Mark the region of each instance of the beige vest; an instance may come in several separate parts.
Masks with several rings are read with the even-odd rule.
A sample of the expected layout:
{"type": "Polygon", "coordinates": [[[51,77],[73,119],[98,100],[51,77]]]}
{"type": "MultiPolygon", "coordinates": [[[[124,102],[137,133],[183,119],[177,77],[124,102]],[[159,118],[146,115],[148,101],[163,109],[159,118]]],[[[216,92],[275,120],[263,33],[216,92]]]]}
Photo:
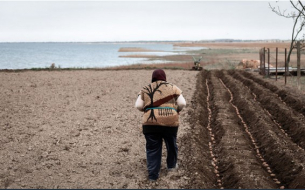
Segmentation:
{"type": "Polygon", "coordinates": [[[167,82],[163,81],[156,81],[144,87],[141,91],[141,97],[144,102],[144,106],[143,125],[151,125],[170,126],[175,127],[179,126],[179,116],[177,112],[177,106],[176,102],[177,98],[181,95],[182,91],[176,86],[167,82]]]}

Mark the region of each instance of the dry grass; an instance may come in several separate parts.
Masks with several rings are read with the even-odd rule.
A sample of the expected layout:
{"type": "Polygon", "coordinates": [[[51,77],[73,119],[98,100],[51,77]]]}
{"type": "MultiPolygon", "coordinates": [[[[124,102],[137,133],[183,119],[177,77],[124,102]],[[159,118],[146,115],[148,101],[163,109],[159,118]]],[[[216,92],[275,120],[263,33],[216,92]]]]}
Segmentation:
{"type": "MultiPolygon", "coordinates": [[[[298,86],[298,81],[297,76],[291,76],[287,78],[287,85],[291,86],[293,88],[300,90],[303,94],[304,96],[305,94],[305,76],[300,77],[299,85],[298,86]]],[[[282,79],[283,81],[285,80],[283,79],[282,79]]]]}
{"type": "MultiPolygon", "coordinates": [[[[239,62],[244,59],[253,60],[259,60],[259,50],[264,47],[270,49],[270,63],[275,66],[276,58],[276,47],[278,47],[278,67],[284,67],[285,59],[285,53],[284,55],[285,48],[289,49],[290,44],[289,42],[277,43],[272,42],[268,43],[267,42],[237,43],[193,43],[175,43],[174,46],[189,47],[205,47],[209,49],[205,49],[188,51],[187,54],[171,55],[164,56],[148,55],[136,55],[124,56],[127,57],[131,57],[146,58],[150,60],[159,60],[170,61],[173,63],[147,64],[141,64],[126,66],[121,66],[108,69],[154,69],[158,68],[175,69],[191,69],[193,65],[193,61],[192,56],[198,57],[202,56],[203,58],[201,61],[201,66],[208,70],[221,69],[235,69],[239,62]]],[[[297,88],[297,77],[295,76],[288,77],[286,86],[292,88],[297,88]]],[[[294,51],[292,52],[290,66],[296,67],[296,52],[294,51]]],[[[304,94],[305,88],[305,79],[303,76],[301,79],[300,89],[304,94]]],[[[284,76],[280,76],[280,78],[277,83],[284,84],[284,76]]],[[[301,68],[305,68],[305,61],[301,62],[301,68]]],[[[266,62],[268,62],[268,56],[266,53],[266,62]]],[[[272,76],[269,80],[274,80],[272,76]]]]}
{"type": "Polygon", "coordinates": [[[290,43],[286,42],[216,42],[202,43],[189,42],[185,43],[174,43],[174,46],[187,47],[206,47],[219,49],[226,48],[255,48],[259,49],[263,47],[270,48],[277,48],[275,47],[282,48],[288,48],[290,47],[290,43]]]}
{"type": "Polygon", "coordinates": [[[155,58],[158,56],[154,55],[148,55],[140,54],[137,54],[133,55],[122,55],[118,57],[125,58],[155,58]]]}
{"type": "Polygon", "coordinates": [[[113,67],[109,67],[104,70],[127,70],[144,69],[174,69],[189,70],[192,68],[193,64],[193,62],[186,62],[182,63],[167,63],[149,64],[138,64],[128,65],[113,67]]]}
{"type": "Polygon", "coordinates": [[[161,50],[151,50],[143,48],[137,47],[123,47],[119,49],[118,52],[164,52],[161,50]]]}
{"type": "Polygon", "coordinates": [[[298,86],[297,77],[298,76],[290,75],[292,76],[287,76],[285,85],[285,76],[283,75],[278,75],[276,81],[276,76],[274,75],[269,76],[271,77],[264,77],[261,75],[255,72],[252,73],[260,77],[267,81],[282,88],[284,88],[288,91],[293,91],[297,93],[299,93],[294,95],[304,96],[305,94],[305,78],[304,73],[300,78],[300,83],[298,86]],[[297,91],[294,90],[298,89],[297,90],[297,91]]]}
{"type": "MultiPolygon", "coordinates": [[[[173,62],[176,64],[186,64],[194,61],[193,60],[192,56],[198,57],[202,56],[201,65],[206,69],[234,69],[238,65],[240,61],[244,59],[253,60],[259,60],[259,50],[264,47],[270,49],[270,63],[275,66],[276,58],[275,52],[275,48],[278,47],[278,66],[283,68],[285,61],[284,49],[287,48],[287,51],[291,43],[285,42],[277,42],[279,43],[271,42],[251,42],[215,43],[199,43],[189,42],[187,43],[174,43],[173,46],[190,47],[204,47],[209,49],[194,50],[188,51],[187,50],[186,54],[170,55],[163,56],[151,55],[127,55],[121,57],[142,58],[146,58],[152,61],[156,60],[168,62],[173,62]]],[[[292,52],[290,66],[296,67],[296,52],[294,51],[292,52]]],[[[163,64],[162,66],[158,64],[154,64],[153,67],[168,67],[163,64]]],[[[300,67],[305,68],[305,64],[303,62],[300,67]]],[[[142,66],[138,65],[138,66],[144,68],[148,66],[146,65],[142,66]]],[[[266,53],[266,62],[268,62],[268,57],[266,53]]]]}

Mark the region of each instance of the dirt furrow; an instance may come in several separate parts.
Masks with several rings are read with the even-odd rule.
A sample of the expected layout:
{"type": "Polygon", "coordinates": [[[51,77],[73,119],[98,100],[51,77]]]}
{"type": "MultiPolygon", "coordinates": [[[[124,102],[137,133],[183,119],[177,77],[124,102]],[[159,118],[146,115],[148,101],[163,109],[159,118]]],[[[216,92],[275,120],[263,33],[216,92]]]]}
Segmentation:
{"type": "Polygon", "coordinates": [[[216,152],[218,158],[220,174],[221,174],[223,186],[227,188],[276,188],[276,185],[266,171],[262,167],[257,159],[249,138],[246,135],[242,125],[239,121],[236,111],[229,101],[232,98],[230,94],[218,79],[218,78],[211,74],[211,85],[213,100],[213,120],[212,127],[216,135],[216,142],[215,146],[216,152]]]}
{"type": "Polygon", "coordinates": [[[211,157],[209,149],[209,143],[210,139],[208,129],[207,131],[208,119],[209,115],[207,107],[207,100],[208,94],[205,82],[207,77],[208,73],[207,71],[201,71],[197,76],[196,88],[196,92],[192,99],[191,105],[192,109],[189,109],[188,116],[189,114],[189,121],[191,129],[191,132],[186,134],[181,141],[181,152],[185,153],[187,159],[184,161],[186,170],[188,175],[189,181],[188,185],[183,188],[192,189],[213,189],[218,188],[217,183],[217,177],[213,171],[214,167],[211,161],[211,157]]]}
{"type": "MultiPolygon", "coordinates": [[[[259,78],[255,77],[255,76],[248,72],[243,71],[239,71],[243,76],[249,79],[250,79],[268,89],[272,92],[278,95],[278,97],[282,100],[292,108],[296,111],[304,115],[305,117],[305,104],[304,100],[298,99],[300,98],[295,97],[285,90],[280,89],[276,86],[259,78]]],[[[233,72],[237,72],[235,71],[230,71],[233,72]]]]}
{"type": "Polygon", "coordinates": [[[210,139],[209,146],[210,153],[212,160],[211,162],[213,167],[214,167],[214,172],[216,176],[217,180],[217,185],[218,183],[219,188],[223,189],[222,183],[223,185],[223,183],[220,177],[218,168],[219,162],[218,164],[217,158],[215,154],[215,150],[216,144],[215,136],[211,126],[212,112],[210,102],[211,95],[209,85],[208,79],[206,79],[207,96],[207,101],[208,117],[208,121],[207,128],[209,132],[210,139]]]}
{"type": "MultiPolygon", "coordinates": [[[[289,136],[279,123],[275,120],[273,118],[273,121],[280,129],[286,136],[290,138],[289,136]]],[[[253,100],[256,101],[257,97],[255,94],[256,93],[251,92],[251,89],[247,86],[245,86],[251,93],[253,96],[253,100]]],[[[272,116],[268,110],[264,109],[264,110],[272,119],[272,116]]],[[[287,104],[285,102],[282,103],[287,104]]]]}
{"type": "MultiPolygon", "coordinates": [[[[264,109],[265,113],[269,115],[272,120],[279,128],[283,133],[284,135],[285,133],[285,136],[289,138],[294,142],[291,138],[282,127],[274,118],[270,112],[268,110],[264,109]]],[[[257,99],[257,97],[255,93],[251,92],[251,89],[247,86],[245,86],[247,89],[253,96],[253,100],[256,101],[257,99]]],[[[285,106],[286,104],[285,102],[281,100],[282,101],[285,106]]],[[[303,148],[298,145],[299,148],[303,149],[303,148]]],[[[228,72],[232,74],[234,72],[228,72]]],[[[260,102],[258,101],[257,101],[258,103],[260,102]]],[[[233,79],[236,80],[238,79],[233,79]]],[[[279,98],[281,99],[280,96],[279,98]]]]}
{"type": "MultiPolygon", "coordinates": [[[[270,174],[270,176],[274,181],[277,185],[281,184],[279,180],[276,178],[275,174],[272,173],[271,169],[267,163],[266,163],[264,158],[262,156],[258,146],[256,142],[255,143],[255,139],[249,130],[249,128],[248,126],[240,114],[238,107],[233,104],[233,99],[234,101],[233,95],[229,88],[225,85],[221,79],[219,79],[227,90],[228,90],[231,96],[231,98],[230,102],[235,109],[237,114],[241,121],[245,129],[245,131],[248,135],[251,141],[253,146],[256,151],[256,155],[259,159],[261,164],[265,167],[266,171],[270,174]]],[[[279,187],[282,189],[284,189],[284,186],[279,187]]],[[[254,99],[255,101],[255,98],[254,99]]]]}
{"type": "MultiPolygon", "coordinates": [[[[259,152],[261,153],[266,163],[262,163],[269,165],[265,168],[270,169],[269,173],[274,174],[285,187],[292,188],[305,188],[305,183],[302,179],[304,178],[305,174],[304,168],[305,158],[304,150],[301,149],[281,132],[280,130],[267,114],[261,114],[265,112],[259,103],[255,102],[251,93],[245,89],[244,84],[235,80],[224,72],[219,76],[232,93],[234,97],[233,104],[236,105],[239,110],[240,114],[249,128],[249,132],[253,135],[255,142],[259,148],[259,152]]],[[[253,92],[260,98],[261,93],[253,92]]]]}
{"type": "Polygon", "coordinates": [[[272,119],[279,124],[284,131],[283,132],[288,134],[293,142],[294,142],[303,149],[305,148],[305,117],[300,113],[291,108],[289,104],[285,104],[279,99],[278,99],[277,95],[266,89],[252,80],[247,78],[240,74],[236,72],[231,72],[232,76],[236,79],[240,81],[245,85],[249,87],[254,94],[258,97],[256,99],[260,102],[262,107],[268,111],[272,115],[272,119]]]}

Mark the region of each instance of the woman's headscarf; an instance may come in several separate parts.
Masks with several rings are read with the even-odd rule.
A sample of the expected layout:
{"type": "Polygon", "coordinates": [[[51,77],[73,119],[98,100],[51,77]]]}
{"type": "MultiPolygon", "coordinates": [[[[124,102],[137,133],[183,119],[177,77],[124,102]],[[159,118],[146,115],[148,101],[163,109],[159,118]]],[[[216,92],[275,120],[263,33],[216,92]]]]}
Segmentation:
{"type": "Polygon", "coordinates": [[[166,81],[166,76],[165,72],[161,69],[158,69],[154,70],[154,71],[152,75],[152,82],[158,81],[159,80],[166,81]]]}

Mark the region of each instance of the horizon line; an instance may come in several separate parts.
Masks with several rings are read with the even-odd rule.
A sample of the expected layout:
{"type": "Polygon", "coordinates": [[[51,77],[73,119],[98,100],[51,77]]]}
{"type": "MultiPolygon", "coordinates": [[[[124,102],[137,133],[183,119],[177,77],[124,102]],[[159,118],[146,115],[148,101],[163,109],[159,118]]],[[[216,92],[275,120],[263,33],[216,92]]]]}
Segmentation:
{"type": "Polygon", "coordinates": [[[131,40],[107,41],[12,41],[0,42],[1,43],[122,43],[141,42],[213,42],[217,41],[220,42],[220,41],[224,42],[228,42],[232,41],[234,42],[253,41],[292,41],[289,39],[231,39],[219,38],[221,39],[203,40],[131,40]]]}

